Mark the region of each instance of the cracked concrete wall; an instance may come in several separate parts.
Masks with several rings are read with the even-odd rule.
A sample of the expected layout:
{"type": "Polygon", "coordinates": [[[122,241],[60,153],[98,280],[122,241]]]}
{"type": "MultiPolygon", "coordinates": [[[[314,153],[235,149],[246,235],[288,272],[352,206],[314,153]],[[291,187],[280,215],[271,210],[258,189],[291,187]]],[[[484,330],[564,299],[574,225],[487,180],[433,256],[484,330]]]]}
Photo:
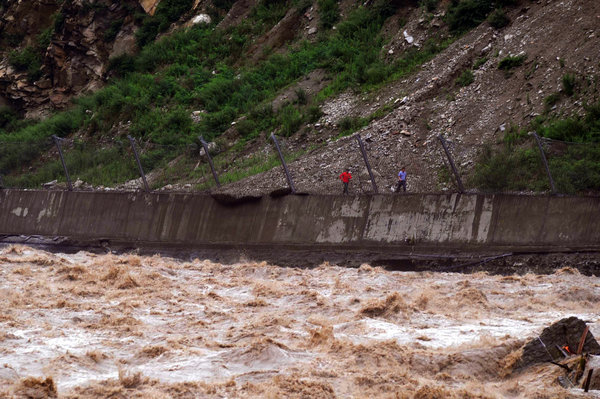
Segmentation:
{"type": "Polygon", "coordinates": [[[182,245],[190,247],[212,245],[237,246],[250,245],[339,247],[344,248],[392,248],[409,251],[423,249],[473,250],[485,248],[550,249],[587,249],[600,247],[600,225],[596,220],[600,212],[600,198],[499,195],[419,194],[363,196],[290,196],[279,198],[266,197],[236,205],[221,204],[208,195],[171,193],[136,193],[5,190],[0,193],[0,235],[21,235],[64,236],[77,241],[87,242],[112,241],[134,244],[182,245]]]}

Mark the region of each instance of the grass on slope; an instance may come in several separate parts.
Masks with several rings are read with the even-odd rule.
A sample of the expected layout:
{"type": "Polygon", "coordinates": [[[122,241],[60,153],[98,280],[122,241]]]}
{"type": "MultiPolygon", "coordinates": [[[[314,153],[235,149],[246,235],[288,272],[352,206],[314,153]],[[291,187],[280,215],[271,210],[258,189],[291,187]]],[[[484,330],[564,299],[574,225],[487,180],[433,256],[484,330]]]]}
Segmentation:
{"type": "MultiPolygon", "coordinates": [[[[304,123],[314,120],[319,114],[315,104],[289,103],[276,112],[269,104],[279,91],[317,68],[324,68],[333,79],[331,85],[322,92],[317,101],[349,88],[357,90],[372,88],[411,73],[450,43],[430,41],[420,50],[411,50],[393,64],[385,64],[380,55],[383,40],[379,32],[384,22],[395,10],[385,1],[378,1],[370,7],[359,6],[332,30],[323,33],[316,43],[300,42],[283,54],[274,54],[254,65],[243,66],[243,57],[254,36],[276,23],[281,16],[281,2],[263,1],[247,22],[227,30],[219,30],[212,26],[197,26],[178,31],[144,47],[137,56],[121,56],[111,62],[112,74],[116,76],[108,86],[91,95],[79,98],[70,110],[56,114],[41,122],[0,131],[0,142],[11,144],[0,147],[0,170],[9,186],[32,187],[53,179],[64,180],[58,160],[39,159],[41,152],[52,147],[50,135],[65,137],[79,131],[96,144],[81,145],[66,152],[67,163],[73,179],[80,178],[93,184],[111,185],[136,177],[136,169],[126,151],[123,137],[114,137],[116,132],[126,132],[141,141],[163,145],[143,153],[142,160],[146,171],[162,166],[202,135],[209,140],[218,137],[240,116],[246,115],[237,130],[247,139],[255,138],[263,131],[276,131],[280,134],[291,135],[304,123]],[[200,124],[191,123],[191,110],[205,110],[200,124]]],[[[285,4],[301,13],[304,2],[288,0],[285,4]]]]}
{"type": "Polygon", "coordinates": [[[519,191],[524,190],[549,191],[550,187],[535,140],[527,135],[527,131],[536,131],[540,136],[557,141],[547,143],[545,150],[551,172],[558,192],[568,194],[586,193],[600,190],[600,102],[587,107],[586,115],[580,117],[560,118],[545,116],[539,117],[528,128],[522,129],[513,126],[505,137],[504,144],[498,151],[486,150],[476,167],[471,183],[475,187],[490,191],[519,191]]]}

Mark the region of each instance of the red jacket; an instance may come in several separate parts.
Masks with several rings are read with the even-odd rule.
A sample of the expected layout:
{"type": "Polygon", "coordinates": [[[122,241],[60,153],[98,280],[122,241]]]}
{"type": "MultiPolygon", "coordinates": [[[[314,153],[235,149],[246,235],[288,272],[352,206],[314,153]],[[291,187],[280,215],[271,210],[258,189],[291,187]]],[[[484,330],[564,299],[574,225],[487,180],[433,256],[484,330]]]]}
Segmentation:
{"type": "Polygon", "coordinates": [[[345,171],[339,175],[339,177],[344,183],[348,183],[352,177],[352,175],[348,172],[345,171]]]}

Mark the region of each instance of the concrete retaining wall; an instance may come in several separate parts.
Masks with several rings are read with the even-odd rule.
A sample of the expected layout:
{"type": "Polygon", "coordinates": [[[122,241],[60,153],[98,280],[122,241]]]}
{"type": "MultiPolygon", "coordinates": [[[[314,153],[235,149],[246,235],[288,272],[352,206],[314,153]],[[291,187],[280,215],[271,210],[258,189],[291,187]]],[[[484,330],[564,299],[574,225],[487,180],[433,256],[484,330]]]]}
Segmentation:
{"type": "Polygon", "coordinates": [[[289,196],[277,198],[266,197],[236,205],[221,204],[210,196],[197,194],[36,191],[4,190],[0,192],[0,235],[21,235],[65,236],[80,242],[98,242],[103,240],[140,245],[170,245],[186,247],[219,246],[313,246],[343,248],[420,249],[432,250],[453,249],[472,250],[484,248],[555,249],[600,249],[600,198],[497,195],[419,194],[363,196],[289,196]]]}

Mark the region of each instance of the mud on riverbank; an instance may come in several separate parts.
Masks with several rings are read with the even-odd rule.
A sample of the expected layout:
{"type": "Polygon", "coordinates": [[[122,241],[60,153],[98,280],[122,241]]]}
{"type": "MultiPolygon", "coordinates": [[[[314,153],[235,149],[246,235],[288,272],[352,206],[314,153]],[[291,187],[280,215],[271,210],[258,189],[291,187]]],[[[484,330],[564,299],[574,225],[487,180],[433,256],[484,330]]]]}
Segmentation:
{"type": "Polygon", "coordinates": [[[498,275],[387,271],[378,267],[345,268],[325,263],[315,268],[287,268],[256,262],[221,264],[203,260],[183,261],[159,256],[77,254],[55,254],[22,246],[10,246],[0,251],[0,396],[17,397],[30,394],[60,398],[133,397],[277,397],[475,398],[526,397],[532,398],[583,397],[581,390],[565,390],[556,381],[562,370],[548,363],[517,373],[511,371],[522,344],[556,319],[573,315],[588,321],[593,334],[600,336],[600,277],[582,275],[567,264],[552,274],[498,275]]]}

